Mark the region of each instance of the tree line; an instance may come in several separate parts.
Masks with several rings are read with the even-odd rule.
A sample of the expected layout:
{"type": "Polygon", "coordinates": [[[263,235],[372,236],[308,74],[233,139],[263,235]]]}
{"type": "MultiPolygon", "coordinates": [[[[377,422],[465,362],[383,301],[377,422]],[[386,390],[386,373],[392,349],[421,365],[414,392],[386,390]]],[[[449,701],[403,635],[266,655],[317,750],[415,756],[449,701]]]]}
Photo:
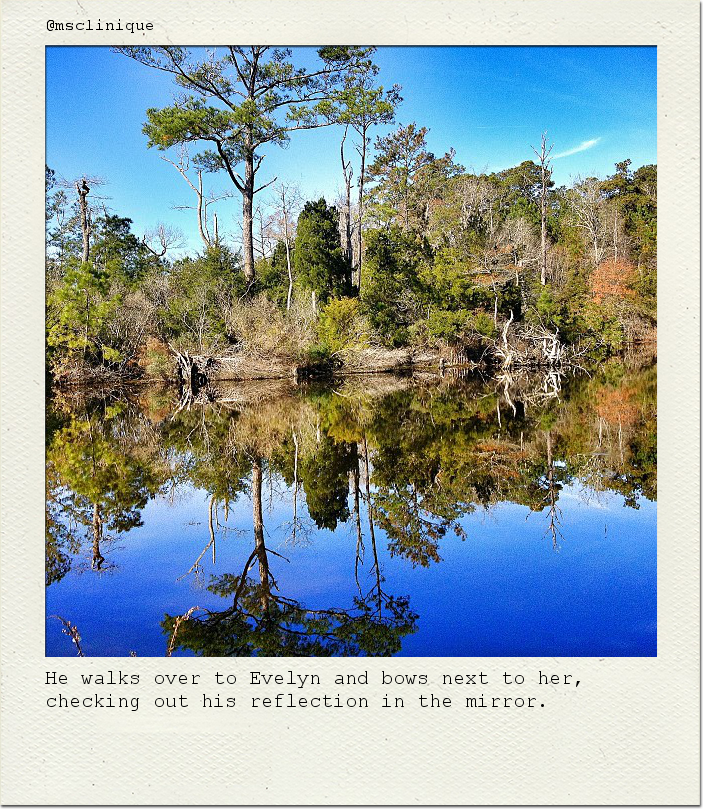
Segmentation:
{"type": "Polygon", "coordinates": [[[499,172],[474,173],[460,164],[453,149],[438,157],[427,148],[427,126],[396,123],[403,88],[381,86],[372,47],[320,47],[313,65],[297,65],[290,50],[262,47],[233,47],[201,57],[185,48],[116,48],[116,53],[171,76],[184,93],[172,106],[147,110],[144,130],[149,142],[186,182],[203,249],[195,255],[173,258],[183,239],[175,228],[159,222],[150,233],[135,234],[131,219],[111,212],[100,195],[100,179],[87,175],[66,182],[47,167],[47,347],[55,375],[80,378],[88,370],[106,374],[167,373],[168,348],[214,354],[241,351],[261,356],[284,356],[293,363],[315,362],[369,347],[458,347],[497,339],[507,323],[535,324],[598,357],[617,352],[626,342],[652,338],[656,324],[656,166],[619,162],[611,176],[578,178],[569,188],[552,180],[551,145],[545,133],[532,151],[534,158],[499,172]],[[305,200],[286,179],[261,177],[267,149],[286,144],[296,131],[333,126],[339,133],[339,174],[343,189],[337,200],[305,200]],[[216,212],[221,199],[234,195],[242,198],[242,235],[224,233],[216,212]],[[208,187],[214,176],[224,176],[230,187],[224,193],[208,187]]]}

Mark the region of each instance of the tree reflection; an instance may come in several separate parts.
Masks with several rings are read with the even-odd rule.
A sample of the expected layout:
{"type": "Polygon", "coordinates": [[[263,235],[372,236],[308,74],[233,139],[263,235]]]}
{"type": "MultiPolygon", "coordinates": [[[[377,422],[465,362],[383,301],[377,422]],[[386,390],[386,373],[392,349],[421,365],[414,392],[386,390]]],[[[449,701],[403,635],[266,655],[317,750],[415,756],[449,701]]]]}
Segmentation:
{"type": "Polygon", "coordinates": [[[84,548],[88,550],[90,570],[100,572],[106,569],[105,545],[113,539],[104,530],[123,533],[142,525],[141,510],[162,487],[165,479],[163,467],[156,459],[140,452],[140,441],[144,435],[132,432],[134,424],[120,405],[113,405],[100,412],[71,417],[65,425],[54,432],[47,453],[47,555],[46,578],[48,584],[61,579],[71,568],[75,555],[84,548]]]}
{"type": "Polygon", "coordinates": [[[355,462],[355,456],[350,443],[333,441],[326,435],[322,435],[314,450],[304,458],[300,466],[300,477],[305,493],[308,512],[317,527],[334,531],[338,524],[346,522],[350,515],[348,504],[348,476],[355,462]]]}
{"type": "Polygon", "coordinates": [[[558,540],[562,536],[560,527],[561,511],[557,505],[558,495],[561,485],[555,480],[555,468],[552,448],[551,431],[546,431],[546,494],[545,499],[547,503],[548,526],[547,531],[552,539],[553,548],[556,550],[559,546],[558,540]]]}
{"type": "Polygon", "coordinates": [[[232,605],[223,611],[207,611],[204,616],[195,616],[192,610],[184,621],[181,616],[167,616],[162,624],[169,639],[169,649],[184,648],[205,656],[270,656],[391,655],[399,651],[402,638],[415,630],[416,615],[410,612],[408,598],[393,598],[377,590],[354,599],[352,609],[311,609],[281,594],[269,564],[270,549],[265,545],[262,500],[262,460],[254,457],[252,468],[252,495],[254,547],[240,575],[215,576],[208,590],[224,598],[232,597],[232,605]],[[258,569],[258,578],[249,575],[254,568],[258,569]]]}
{"type": "Polygon", "coordinates": [[[108,552],[115,539],[142,525],[142,511],[151,498],[198,490],[205,497],[207,530],[177,576],[206,581],[206,567],[212,571],[208,589],[228,602],[222,611],[186,610],[164,619],[163,628],[175,647],[204,655],[389,655],[399,651],[403,638],[414,631],[417,619],[406,597],[393,596],[384,575],[383,560],[391,557],[414,568],[438,565],[447,543],[478,538],[479,524],[466,515],[509,502],[540,514],[555,550],[568,537],[559,503],[566,487],[619,494],[627,507],[638,508],[640,498],[656,499],[656,367],[636,368],[609,362],[591,375],[542,380],[524,373],[486,382],[478,378],[413,380],[389,377],[328,387],[281,386],[269,397],[260,385],[250,394],[245,386],[229,391],[227,400],[193,402],[179,409],[177,396],[107,399],[51,411],[47,441],[46,585],[51,585],[82,569],[102,574],[119,555],[108,552]],[[284,512],[285,524],[267,527],[288,546],[315,545],[320,530],[333,531],[341,544],[350,532],[349,602],[334,606],[305,604],[285,586],[286,562],[267,540],[263,491],[265,480],[270,514],[284,512]],[[219,541],[226,530],[251,540],[242,569],[223,574],[219,541]],[[227,522],[238,501],[251,499],[251,509],[242,527],[227,522]]]}

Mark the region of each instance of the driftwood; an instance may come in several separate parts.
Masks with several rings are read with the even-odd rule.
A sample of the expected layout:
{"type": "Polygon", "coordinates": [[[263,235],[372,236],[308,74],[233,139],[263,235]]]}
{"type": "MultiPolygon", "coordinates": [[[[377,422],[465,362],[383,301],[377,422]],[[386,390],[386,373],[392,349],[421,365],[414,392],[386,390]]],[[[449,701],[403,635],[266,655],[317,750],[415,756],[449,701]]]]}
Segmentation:
{"type": "Polygon", "coordinates": [[[583,352],[576,347],[568,346],[562,342],[557,327],[553,332],[541,325],[521,324],[510,331],[513,320],[512,310],[510,317],[504,324],[501,339],[495,342],[490,353],[495,363],[503,372],[515,368],[555,369],[579,367],[577,360],[583,352]]]}
{"type": "Polygon", "coordinates": [[[294,373],[290,365],[275,358],[260,360],[241,354],[222,357],[212,357],[204,355],[191,355],[187,352],[180,352],[171,348],[176,360],[176,373],[179,384],[188,388],[194,395],[211,383],[222,381],[241,381],[290,378],[294,373]]]}

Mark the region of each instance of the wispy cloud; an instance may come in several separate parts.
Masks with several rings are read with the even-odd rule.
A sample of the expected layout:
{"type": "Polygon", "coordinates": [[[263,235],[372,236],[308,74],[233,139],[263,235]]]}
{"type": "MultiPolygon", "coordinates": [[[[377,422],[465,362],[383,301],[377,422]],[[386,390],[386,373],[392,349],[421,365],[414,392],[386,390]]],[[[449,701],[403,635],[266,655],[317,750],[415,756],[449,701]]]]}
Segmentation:
{"type": "Polygon", "coordinates": [[[592,139],[586,140],[582,142],[577,146],[552,156],[552,159],[557,159],[573,155],[574,154],[585,151],[593,147],[599,143],[601,139],[600,137],[592,139]]]}

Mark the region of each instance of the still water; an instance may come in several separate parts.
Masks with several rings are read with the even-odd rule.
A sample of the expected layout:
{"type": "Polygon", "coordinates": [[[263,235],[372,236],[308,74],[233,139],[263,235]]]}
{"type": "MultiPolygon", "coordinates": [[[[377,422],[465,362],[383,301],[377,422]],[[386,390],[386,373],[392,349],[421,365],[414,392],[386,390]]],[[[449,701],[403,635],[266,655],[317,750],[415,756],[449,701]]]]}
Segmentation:
{"type": "Polygon", "coordinates": [[[570,378],[465,379],[361,377],[325,387],[268,382],[223,386],[194,401],[179,400],[178,390],[145,388],[103,396],[56,395],[47,405],[46,654],[73,657],[78,649],[65,624],[74,627],[85,656],[171,655],[656,656],[656,369],[611,362],[592,373],[570,378]]]}

